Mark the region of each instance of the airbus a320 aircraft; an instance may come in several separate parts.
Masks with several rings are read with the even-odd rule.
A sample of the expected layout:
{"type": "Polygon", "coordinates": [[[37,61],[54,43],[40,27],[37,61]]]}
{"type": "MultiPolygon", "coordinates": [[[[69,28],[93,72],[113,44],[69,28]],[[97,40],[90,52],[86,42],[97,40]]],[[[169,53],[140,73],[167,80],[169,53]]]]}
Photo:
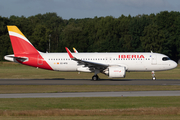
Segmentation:
{"type": "Polygon", "coordinates": [[[109,53],[71,53],[69,49],[67,47],[65,48],[67,52],[68,53],[43,53],[37,50],[24,35],[16,26],[7,26],[9,33],[10,38],[13,49],[14,54],[10,55],[6,55],[4,58],[7,60],[26,65],[40,68],[45,69],[57,71],[72,71],[87,72],[91,72],[95,73],[91,80],[98,80],[99,78],[97,74],[102,73],[109,76],[111,78],[121,78],[125,77],[127,71],[152,71],[152,79],[155,80],[156,78],[154,72],[154,71],[158,71],[169,70],[175,68],[178,64],[172,60],[167,56],[162,54],[156,53],[151,53],[153,52],[147,53],[142,52],[140,53],[131,52],[109,53]]]}

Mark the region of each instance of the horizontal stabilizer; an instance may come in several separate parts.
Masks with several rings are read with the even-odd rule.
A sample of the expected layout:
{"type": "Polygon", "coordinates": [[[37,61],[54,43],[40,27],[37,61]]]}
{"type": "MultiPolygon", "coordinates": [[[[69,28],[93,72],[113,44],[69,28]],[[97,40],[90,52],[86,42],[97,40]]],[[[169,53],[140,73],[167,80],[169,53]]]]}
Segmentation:
{"type": "Polygon", "coordinates": [[[16,57],[13,55],[7,55],[3,57],[5,58],[3,59],[14,62],[19,61],[23,62],[28,61],[28,58],[26,57],[16,57]]]}

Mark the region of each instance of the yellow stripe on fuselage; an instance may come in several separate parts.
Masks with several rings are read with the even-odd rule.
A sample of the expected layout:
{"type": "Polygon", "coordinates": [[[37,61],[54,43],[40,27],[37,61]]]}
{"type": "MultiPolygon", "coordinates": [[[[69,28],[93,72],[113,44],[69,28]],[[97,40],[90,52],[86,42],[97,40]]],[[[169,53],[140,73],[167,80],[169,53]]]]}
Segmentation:
{"type": "Polygon", "coordinates": [[[15,26],[7,26],[8,30],[9,31],[17,33],[25,37],[23,33],[15,26]]]}

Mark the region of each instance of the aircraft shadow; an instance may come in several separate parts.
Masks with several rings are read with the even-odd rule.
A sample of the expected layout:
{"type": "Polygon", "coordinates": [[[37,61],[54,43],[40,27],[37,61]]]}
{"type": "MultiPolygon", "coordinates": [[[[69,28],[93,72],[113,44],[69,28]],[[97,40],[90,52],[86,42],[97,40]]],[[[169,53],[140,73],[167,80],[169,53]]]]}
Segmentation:
{"type": "MultiPolygon", "coordinates": [[[[94,81],[91,79],[73,79],[59,78],[44,78],[38,79],[39,78],[35,79],[12,79],[15,80],[43,80],[41,81],[46,80],[47,81],[51,80],[55,80],[59,81],[64,80],[69,81],[67,80],[79,81],[77,80],[84,81],[94,81]]],[[[96,80],[99,81],[149,81],[152,79],[98,79],[100,80],[96,80]]]]}
{"type": "Polygon", "coordinates": [[[51,80],[67,80],[64,78],[44,78],[38,79],[39,78],[35,79],[24,79],[27,80],[48,80],[46,81],[51,80]]]}
{"type": "MultiPolygon", "coordinates": [[[[77,80],[84,81],[94,81],[91,79],[73,79],[59,78],[46,78],[44,79],[29,79],[32,80],[48,80],[46,81],[51,80],[58,80],[56,81],[60,80],[64,80],[69,81],[67,80],[79,81],[77,80]]],[[[148,81],[152,79],[98,79],[100,80],[96,80],[99,81],[148,81]]]]}
{"type": "Polygon", "coordinates": [[[97,81],[132,81],[134,79],[100,79],[97,81]]]}

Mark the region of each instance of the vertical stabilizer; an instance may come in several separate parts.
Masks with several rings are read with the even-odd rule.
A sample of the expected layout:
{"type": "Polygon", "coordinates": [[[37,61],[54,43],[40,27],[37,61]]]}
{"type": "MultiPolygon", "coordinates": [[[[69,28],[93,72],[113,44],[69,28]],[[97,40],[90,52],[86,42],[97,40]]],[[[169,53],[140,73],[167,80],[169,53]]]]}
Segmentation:
{"type": "Polygon", "coordinates": [[[16,26],[7,26],[11,42],[13,49],[14,55],[17,56],[15,55],[26,54],[31,54],[38,53],[38,51],[36,49],[24,35],[16,26]]]}

